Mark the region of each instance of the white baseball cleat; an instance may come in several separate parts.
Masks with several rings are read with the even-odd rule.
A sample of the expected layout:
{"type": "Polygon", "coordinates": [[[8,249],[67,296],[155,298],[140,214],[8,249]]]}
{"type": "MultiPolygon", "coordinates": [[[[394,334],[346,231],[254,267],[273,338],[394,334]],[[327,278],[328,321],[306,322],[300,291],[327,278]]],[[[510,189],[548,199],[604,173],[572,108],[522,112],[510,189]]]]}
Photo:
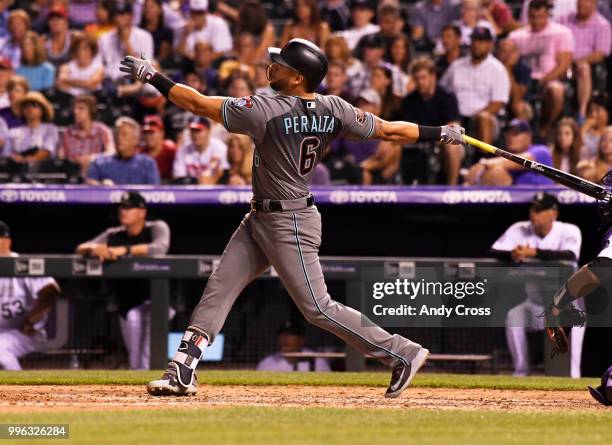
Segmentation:
{"type": "Polygon", "coordinates": [[[194,374],[193,381],[186,386],[184,386],[178,381],[177,374],[176,363],[170,362],[166,371],[161,379],[149,382],[146,387],[148,393],[154,396],[180,396],[195,395],[197,391],[197,380],[194,374]]]}
{"type": "Polygon", "coordinates": [[[385,395],[388,398],[396,398],[410,385],[414,377],[418,371],[424,364],[429,354],[429,349],[422,348],[407,366],[401,363],[397,365],[393,368],[391,380],[385,395]]]}

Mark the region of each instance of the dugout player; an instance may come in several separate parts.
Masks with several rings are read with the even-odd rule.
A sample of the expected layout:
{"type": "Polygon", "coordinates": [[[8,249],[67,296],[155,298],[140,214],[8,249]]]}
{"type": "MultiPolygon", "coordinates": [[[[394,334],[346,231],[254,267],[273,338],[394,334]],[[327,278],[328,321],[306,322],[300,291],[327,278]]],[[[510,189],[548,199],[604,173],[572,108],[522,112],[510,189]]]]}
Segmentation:
{"type": "MultiPolygon", "coordinates": [[[[170,230],[167,224],[161,220],[146,221],[147,212],[146,201],[138,192],[125,192],[120,199],[118,211],[120,226],[109,228],[91,240],[79,245],[76,250],[77,254],[96,257],[103,261],[112,261],[129,256],[150,256],[167,254],[170,242],[170,230]]],[[[149,369],[150,357],[150,283],[147,279],[114,280],[114,289],[118,302],[121,330],[128,354],[130,369],[149,369]]],[[[174,311],[170,308],[170,319],[174,311]]]]}
{"type": "MultiPolygon", "coordinates": [[[[44,350],[47,337],[45,327],[48,313],[54,305],[61,292],[59,286],[52,277],[0,277],[0,368],[7,370],[22,370],[18,359],[30,353],[44,350]]],[[[11,238],[9,226],[0,220],[0,256],[19,256],[11,250],[11,238]]]]}
{"type": "Polygon", "coordinates": [[[405,122],[387,122],[352,106],[337,96],[318,95],[313,93],[327,73],[327,58],[317,46],[303,39],[292,39],[282,48],[268,48],[272,61],[267,71],[270,86],[280,93],[273,97],[255,95],[241,98],[207,97],[184,85],[177,84],[158,72],[146,58],[125,57],[120,68],[134,78],[151,84],[178,106],[223,124],[229,132],[248,134],[256,143],[253,166],[253,197],[251,209],[231,238],[194,311],[180,346],[162,379],[148,383],[147,390],[153,395],[171,395],[194,394],[196,390],[194,372],[205,347],[214,341],[237,297],[248,283],[272,265],[297,306],[308,321],[335,334],[366,355],[378,358],[383,363],[393,368],[391,380],[385,396],[397,397],[410,383],[427,358],[428,350],[399,335],[392,335],[374,324],[364,326],[360,312],[332,300],[327,291],[317,253],[321,242],[321,219],[308,188],[308,181],[323,152],[335,136],[344,136],[359,139],[374,138],[404,143],[420,141],[437,141],[460,144],[464,142],[461,127],[427,127],[405,122]]]}
{"type": "MultiPolygon", "coordinates": [[[[533,197],[529,212],[529,221],[521,221],[510,226],[502,236],[492,245],[491,254],[502,260],[520,262],[531,259],[536,259],[540,261],[563,260],[578,263],[582,240],[580,229],[573,224],[558,221],[559,203],[554,195],[539,191],[533,197]]],[[[544,331],[544,320],[539,316],[544,310],[543,294],[536,282],[526,282],[525,286],[526,300],[509,310],[506,319],[506,338],[513,362],[515,376],[525,376],[529,374],[529,356],[527,332],[544,331]]],[[[575,350],[572,354],[572,376],[580,377],[581,340],[575,344],[575,350]]]]}

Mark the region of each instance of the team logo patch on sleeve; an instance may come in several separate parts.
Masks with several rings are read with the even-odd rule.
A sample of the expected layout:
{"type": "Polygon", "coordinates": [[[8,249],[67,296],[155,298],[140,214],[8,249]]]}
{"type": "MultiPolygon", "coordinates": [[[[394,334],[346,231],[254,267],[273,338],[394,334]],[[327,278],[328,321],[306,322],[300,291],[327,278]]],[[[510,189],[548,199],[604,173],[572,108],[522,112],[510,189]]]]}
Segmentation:
{"type": "Polygon", "coordinates": [[[365,123],[367,119],[366,114],[363,110],[359,109],[360,108],[353,107],[353,110],[355,114],[355,118],[358,125],[363,126],[365,123]]]}
{"type": "Polygon", "coordinates": [[[234,106],[239,107],[244,107],[248,109],[252,109],[254,104],[252,97],[253,96],[245,96],[247,97],[238,98],[234,99],[233,104],[234,106]]]}

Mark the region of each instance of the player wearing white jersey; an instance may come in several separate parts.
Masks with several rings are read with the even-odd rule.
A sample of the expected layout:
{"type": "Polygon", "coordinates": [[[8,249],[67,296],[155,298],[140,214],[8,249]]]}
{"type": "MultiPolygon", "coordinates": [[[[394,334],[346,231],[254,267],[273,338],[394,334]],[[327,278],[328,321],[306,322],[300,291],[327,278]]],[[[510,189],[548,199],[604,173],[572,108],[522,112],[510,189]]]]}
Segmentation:
{"type": "MultiPolygon", "coordinates": [[[[492,245],[492,254],[502,259],[520,262],[533,257],[541,261],[554,260],[565,260],[577,263],[580,253],[582,237],[579,228],[575,225],[558,221],[558,201],[555,196],[540,191],[534,196],[530,209],[530,220],[515,223],[492,245]]],[[[524,376],[529,374],[529,356],[527,332],[542,331],[544,327],[544,320],[539,316],[544,310],[544,296],[536,282],[526,282],[525,286],[526,300],[508,311],[506,319],[506,335],[508,346],[512,356],[515,376],[524,376]]],[[[581,335],[573,335],[576,343],[572,351],[572,375],[578,377],[580,373],[581,335]]]]}
{"type": "MultiPolygon", "coordinates": [[[[49,277],[32,278],[28,277],[1,277],[0,282],[0,368],[7,370],[21,370],[19,359],[29,353],[44,350],[46,339],[45,326],[49,310],[54,306],[56,300],[60,294],[60,288],[53,278],[49,277]]],[[[0,256],[18,256],[11,249],[10,229],[6,223],[0,221],[0,256]]]]}

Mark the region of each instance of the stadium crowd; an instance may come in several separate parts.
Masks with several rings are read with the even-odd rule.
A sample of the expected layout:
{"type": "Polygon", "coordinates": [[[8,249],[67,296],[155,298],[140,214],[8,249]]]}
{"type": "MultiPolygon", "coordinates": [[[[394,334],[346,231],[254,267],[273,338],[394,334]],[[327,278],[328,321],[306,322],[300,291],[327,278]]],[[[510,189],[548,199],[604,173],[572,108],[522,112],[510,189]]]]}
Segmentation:
{"type": "MultiPolygon", "coordinates": [[[[612,6],[608,0],[535,0],[505,4],[504,0],[423,0],[417,3],[392,0],[291,0],[263,2],[256,0],[135,0],[131,1],[61,0],[0,0],[0,175],[4,182],[31,180],[85,182],[94,185],[133,184],[250,184],[254,144],[248,137],[228,133],[222,126],[177,108],[151,86],[125,79],[118,67],[123,56],[145,54],[174,79],[208,95],[247,96],[254,94],[274,95],[266,80],[267,48],[300,36],[316,43],[326,52],[331,66],[320,92],[340,96],[354,105],[388,120],[406,120],[429,126],[460,122],[470,135],[548,165],[597,181],[612,168],[612,128],[609,124],[610,59],[612,6]]],[[[474,151],[438,144],[406,146],[386,142],[337,139],[326,152],[312,179],[313,184],[431,184],[500,185],[548,183],[547,179],[522,171],[506,160],[481,156],[474,151]]]]}

